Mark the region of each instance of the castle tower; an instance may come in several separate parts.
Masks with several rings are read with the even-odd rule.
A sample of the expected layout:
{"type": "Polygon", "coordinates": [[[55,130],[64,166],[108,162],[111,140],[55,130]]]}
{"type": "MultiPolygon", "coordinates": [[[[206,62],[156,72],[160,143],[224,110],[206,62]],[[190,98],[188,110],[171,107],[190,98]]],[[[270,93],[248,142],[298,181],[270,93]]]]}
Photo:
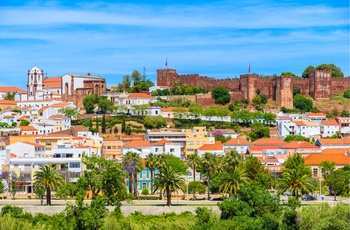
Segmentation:
{"type": "Polygon", "coordinates": [[[44,74],[43,70],[39,71],[41,70],[36,66],[34,66],[31,71],[29,69],[28,72],[27,91],[27,96],[28,100],[37,100],[38,94],[37,96],[37,92],[43,89],[43,82],[44,74]]]}
{"type": "Polygon", "coordinates": [[[259,77],[257,74],[242,74],[244,75],[240,75],[240,81],[241,89],[243,96],[244,99],[248,99],[250,103],[256,95],[256,82],[258,81],[259,77]]]}
{"type": "Polygon", "coordinates": [[[283,107],[289,108],[293,108],[293,97],[292,78],[290,77],[286,77],[280,76],[282,77],[276,77],[276,101],[280,107],[285,106],[283,107]]]}
{"type": "Polygon", "coordinates": [[[318,100],[331,99],[332,95],[332,80],[331,71],[329,70],[314,70],[309,72],[309,94],[316,100],[318,100]]]}
{"type": "Polygon", "coordinates": [[[175,83],[176,79],[177,73],[175,69],[158,69],[157,72],[157,85],[160,86],[171,86],[175,83]]]}

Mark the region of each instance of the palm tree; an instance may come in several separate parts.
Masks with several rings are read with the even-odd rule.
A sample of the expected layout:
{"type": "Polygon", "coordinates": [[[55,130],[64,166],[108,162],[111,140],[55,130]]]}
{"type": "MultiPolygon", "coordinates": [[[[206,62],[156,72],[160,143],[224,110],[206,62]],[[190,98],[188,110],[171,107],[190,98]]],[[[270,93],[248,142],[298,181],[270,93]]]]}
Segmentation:
{"type": "Polygon", "coordinates": [[[187,156],[186,160],[187,166],[192,168],[193,170],[193,181],[195,181],[195,175],[197,166],[198,167],[200,159],[198,155],[194,153],[195,154],[191,154],[187,156]]]}
{"type": "Polygon", "coordinates": [[[314,181],[310,175],[302,172],[297,169],[292,169],[282,173],[282,176],[279,181],[279,193],[280,193],[286,190],[290,190],[291,191],[293,196],[296,196],[296,198],[300,198],[298,197],[301,196],[303,192],[312,192],[314,188],[314,181]]]}
{"type": "Polygon", "coordinates": [[[212,153],[208,152],[206,152],[202,157],[200,161],[200,167],[201,167],[203,172],[207,174],[207,188],[208,200],[210,200],[210,176],[217,170],[218,164],[216,156],[212,153]]]}
{"type": "Polygon", "coordinates": [[[154,171],[157,167],[157,155],[156,155],[152,153],[148,154],[146,158],[146,162],[145,166],[150,170],[151,176],[151,194],[153,194],[153,183],[154,175],[154,171]]]}
{"type": "Polygon", "coordinates": [[[235,150],[234,150],[227,153],[226,153],[222,160],[222,166],[224,171],[228,172],[233,170],[241,163],[242,159],[241,155],[235,150]]]}
{"type": "Polygon", "coordinates": [[[249,182],[249,179],[246,171],[243,165],[241,164],[237,166],[232,170],[226,173],[224,173],[224,176],[221,182],[222,183],[219,188],[219,191],[226,193],[233,194],[236,198],[237,194],[237,190],[241,187],[239,186],[244,185],[249,182]]]}
{"type": "Polygon", "coordinates": [[[127,171],[129,178],[129,193],[134,193],[134,195],[137,195],[137,177],[142,167],[141,158],[138,153],[137,153],[130,151],[123,155],[123,156],[122,160],[124,169],[127,171]],[[134,192],[132,191],[133,189],[134,191],[134,192]]]}
{"type": "Polygon", "coordinates": [[[167,197],[167,206],[171,206],[171,193],[175,191],[176,193],[178,189],[184,190],[186,187],[184,180],[181,176],[180,174],[176,173],[172,167],[168,165],[166,165],[162,171],[162,173],[158,174],[155,179],[154,188],[155,193],[156,191],[165,192],[167,197]]]}
{"type": "Polygon", "coordinates": [[[39,170],[35,172],[34,177],[34,187],[37,188],[42,188],[46,189],[46,197],[47,205],[50,206],[51,204],[51,190],[55,189],[56,188],[63,183],[64,180],[60,171],[56,169],[57,168],[53,165],[42,165],[39,170]]]}

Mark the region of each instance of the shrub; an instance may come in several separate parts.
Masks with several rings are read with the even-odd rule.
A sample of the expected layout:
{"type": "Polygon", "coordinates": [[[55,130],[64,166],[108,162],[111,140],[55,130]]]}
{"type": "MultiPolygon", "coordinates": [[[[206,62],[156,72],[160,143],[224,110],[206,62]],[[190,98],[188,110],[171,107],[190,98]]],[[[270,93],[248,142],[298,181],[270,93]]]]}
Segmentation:
{"type": "Polygon", "coordinates": [[[350,99],[350,89],[349,89],[345,91],[343,95],[343,97],[350,99]]]}
{"type": "Polygon", "coordinates": [[[142,194],[146,196],[147,195],[149,195],[149,190],[146,188],[145,187],[142,191],[142,194]]]}
{"type": "Polygon", "coordinates": [[[33,198],[29,195],[28,198],[29,199],[33,198]]]}
{"type": "Polygon", "coordinates": [[[0,200],[3,199],[0,195],[0,200]]]}
{"type": "Polygon", "coordinates": [[[3,196],[3,199],[7,199],[7,196],[3,196]]]}

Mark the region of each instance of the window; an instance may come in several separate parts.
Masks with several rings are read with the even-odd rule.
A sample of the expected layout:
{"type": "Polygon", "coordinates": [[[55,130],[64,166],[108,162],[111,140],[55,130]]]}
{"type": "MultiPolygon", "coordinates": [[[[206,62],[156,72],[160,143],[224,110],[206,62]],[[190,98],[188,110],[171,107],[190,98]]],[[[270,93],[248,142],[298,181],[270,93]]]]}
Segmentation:
{"type": "Polygon", "coordinates": [[[142,178],[147,178],[147,176],[146,171],[143,171],[142,174],[142,178]]]}
{"type": "Polygon", "coordinates": [[[170,152],[172,153],[175,152],[174,148],[170,148],[170,152]]]}
{"type": "Polygon", "coordinates": [[[197,141],[197,145],[200,145],[200,141],[197,141]]]}
{"type": "Polygon", "coordinates": [[[158,148],[155,148],[155,152],[158,152],[158,148]]]}
{"type": "Polygon", "coordinates": [[[146,183],[142,183],[142,189],[146,189],[146,183]]]}
{"type": "Polygon", "coordinates": [[[112,146],[112,149],[116,149],[116,146],[112,146]]]}
{"type": "Polygon", "coordinates": [[[111,146],[107,146],[107,149],[111,149],[111,146]]]}
{"type": "Polygon", "coordinates": [[[318,175],[318,170],[319,169],[315,168],[313,170],[313,177],[317,177],[318,175]]]}
{"type": "Polygon", "coordinates": [[[71,162],[69,166],[71,168],[80,168],[80,163],[76,162],[78,163],[71,162]]]}

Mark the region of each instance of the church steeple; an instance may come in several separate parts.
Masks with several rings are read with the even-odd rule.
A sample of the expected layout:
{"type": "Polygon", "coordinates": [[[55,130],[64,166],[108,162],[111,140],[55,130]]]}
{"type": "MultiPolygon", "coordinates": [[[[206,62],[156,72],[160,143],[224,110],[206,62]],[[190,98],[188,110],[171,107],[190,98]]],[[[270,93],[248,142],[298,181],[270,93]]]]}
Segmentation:
{"type": "Polygon", "coordinates": [[[43,70],[41,70],[35,65],[30,72],[30,70],[28,70],[27,93],[28,100],[37,100],[37,92],[43,89],[43,82],[44,74],[43,70]]]}

